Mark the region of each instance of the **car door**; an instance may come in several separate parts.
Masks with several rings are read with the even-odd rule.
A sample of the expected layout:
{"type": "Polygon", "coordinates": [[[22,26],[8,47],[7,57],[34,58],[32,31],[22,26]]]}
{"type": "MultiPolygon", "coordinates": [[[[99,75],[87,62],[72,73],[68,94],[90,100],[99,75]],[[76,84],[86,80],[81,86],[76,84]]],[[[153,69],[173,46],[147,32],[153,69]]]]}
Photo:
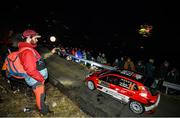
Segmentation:
{"type": "Polygon", "coordinates": [[[118,92],[114,89],[116,89],[116,85],[114,85],[114,76],[108,75],[105,76],[98,79],[101,80],[99,82],[98,89],[101,91],[106,93],[115,97],[118,96],[118,92]]]}
{"type": "Polygon", "coordinates": [[[122,91],[122,87],[119,86],[119,82],[120,78],[116,75],[112,74],[109,74],[107,77],[107,81],[109,84],[108,90],[105,92],[110,95],[111,95],[116,98],[120,100],[126,101],[127,103],[127,99],[128,99],[125,95],[120,93],[122,91]]]}
{"type": "Polygon", "coordinates": [[[137,87],[136,83],[135,83],[131,81],[130,82],[129,86],[127,90],[127,96],[131,98],[132,98],[136,95],[138,91],[138,87],[137,87]]]}
{"type": "Polygon", "coordinates": [[[119,85],[119,77],[115,75],[110,75],[108,76],[110,81],[109,83],[111,84],[109,85],[111,89],[116,91],[119,92],[121,88],[119,85]]]}
{"type": "Polygon", "coordinates": [[[124,95],[125,96],[124,100],[125,98],[127,102],[129,99],[130,98],[131,98],[137,93],[135,91],[137,90],[134,90],[134,87],[137,87],[135,86],[136,84],[135,83],[125,77],[120,77],[119,82],[119,84],[120,88],[119,93],[124,95]]]}
{"type": "Polygon", "coordinates": [[[109,89],[109,85],[110,85],[108,81],[108,76],[106,75],[104,76],[99,78],[98,85],[97,84],[97,89],[103,92],[105,92],[109,89]]]}

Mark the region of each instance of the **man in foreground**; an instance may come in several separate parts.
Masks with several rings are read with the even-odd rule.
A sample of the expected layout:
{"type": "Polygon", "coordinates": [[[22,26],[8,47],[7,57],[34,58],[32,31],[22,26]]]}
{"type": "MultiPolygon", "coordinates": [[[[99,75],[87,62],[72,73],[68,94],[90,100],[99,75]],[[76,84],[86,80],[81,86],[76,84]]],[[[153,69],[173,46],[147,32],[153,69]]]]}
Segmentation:
{"type": "Polygon", "coordinates": [[[45,92],[44,83],[48,76],[48,74],[46,66],[42,58],[38,52],[35,49],[37,45],[38,39],[39,38],[41,37],[38,33],[33,30],[28,30],[30,29],[23,31],[22,37],[23,37],[22,41],[18,43],[18,46],[19,50],[25,48],[27,48],[19,53],[19,58],[27,75],[25,78],[26,83],[31,87],[35,95],[36,99],[36,103],[39,110],[43,115],[47,114],[49,112],[49,108],[48,107],[45,103],[45,92]]]}

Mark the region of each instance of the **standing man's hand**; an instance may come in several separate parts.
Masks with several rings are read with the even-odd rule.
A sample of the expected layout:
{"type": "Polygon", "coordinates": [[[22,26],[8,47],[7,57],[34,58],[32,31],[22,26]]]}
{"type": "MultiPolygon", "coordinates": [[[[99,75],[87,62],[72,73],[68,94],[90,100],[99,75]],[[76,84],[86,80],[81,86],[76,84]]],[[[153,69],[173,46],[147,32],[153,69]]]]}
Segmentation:
{"type": "Polygon", "coordinates": [[[57,50],[60,50],[60,48],[54,48],[51,50],[51,54],[52,52],[53,54],[57,52],[57,50]]]}
{"type": "Polygon", "coordinates": [[[51,53],[54,53],[52,54],[56,53],[56,49],[58,48],[54,48],[51,50],[51,53]]]}

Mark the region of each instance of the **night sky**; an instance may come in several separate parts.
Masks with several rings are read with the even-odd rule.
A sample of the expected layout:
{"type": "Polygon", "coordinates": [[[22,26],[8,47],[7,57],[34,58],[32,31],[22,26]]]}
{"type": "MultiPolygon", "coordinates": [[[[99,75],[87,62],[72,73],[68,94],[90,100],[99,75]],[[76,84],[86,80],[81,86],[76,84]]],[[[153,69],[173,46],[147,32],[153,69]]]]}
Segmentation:
{"type": "Polygon", "coordinates": [[[1,15],[1,31],[5,29],[12,28],[22,32],[25,28],[33,28],[35,29],[45,36],[54,35],[65,45],[70,44],[76,46],[87,47],[97,49],[104,49],[110,53],[116,49],[117,53],[123,52],[136,55],[141,54],[151,55],[153,54],[161,56],[161,55],[172,56],[179,56],[179,45],[178,41],[180,38],[180,29],[179,31],[180,23],[180,16],[178,3],[172,2],[158,1],[154,2],[150,1],[145,1],[141,2],[136,0],[116,1],[91,1],[83,0],[85,1],[67,1],[65,2],[61,0],[54,2],[51,0],[47,2],[29,1],[19,1],[15,0],[13,1],[9,1],[9,3],[2,3],[0,11],[1,15]],[[147,24],[153,26],[153,31],[151,36],[147,38],[143,38],[142,36],[138,34],[138,29],[141,24],[147,24]],[[144,46],[144,49],[140,49],[139,46],[144,46]]]}

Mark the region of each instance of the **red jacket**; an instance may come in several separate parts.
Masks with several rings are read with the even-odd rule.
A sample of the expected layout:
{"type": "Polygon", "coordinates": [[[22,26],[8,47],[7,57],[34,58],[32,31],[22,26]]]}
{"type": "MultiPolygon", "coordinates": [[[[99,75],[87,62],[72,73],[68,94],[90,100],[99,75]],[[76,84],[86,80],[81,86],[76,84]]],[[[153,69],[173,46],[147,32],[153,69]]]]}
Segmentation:
{"type": "Polygon", "coordinates": [[[44,80],[43,76],[40,73],[37,69],[36,67],[36,63],[41,57],[39,53],[34,49],[36,46],[30,44],[25,42],[19,42],[18,45],[19,49],[23,48],[24,47],[32,48],[34,51],[36,55],[34,55],[33,51],[32,51],[28,49],[27,49],[23,51],[19,54],[19,58],[21,61],[24,68],[24,69],[29,76],[40,82],[43,82],[44,80]]]}

